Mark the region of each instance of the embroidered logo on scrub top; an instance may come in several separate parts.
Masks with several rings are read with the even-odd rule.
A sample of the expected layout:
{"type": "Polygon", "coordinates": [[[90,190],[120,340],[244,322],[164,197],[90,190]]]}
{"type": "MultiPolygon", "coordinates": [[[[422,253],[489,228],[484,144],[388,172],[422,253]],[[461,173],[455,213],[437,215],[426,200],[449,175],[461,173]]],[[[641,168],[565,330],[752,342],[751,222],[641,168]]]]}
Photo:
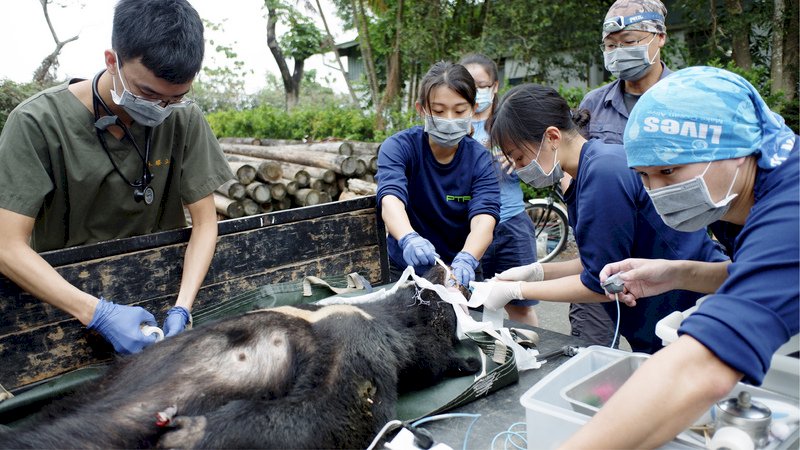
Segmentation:
{"type": "Polygon", "coordinates": [[[170,164],[170,160],[168,159],[162,159],[164,160],[159,159],[154,162],[148,162],[148,166],[151,167],[155,167],[166,166],[170,164]]]}
{"type": "Polygon", "coordinates": [[[472,197],[469,195],[460,196],[454,195],[446,195],[446,201],[452,201],[465,203],[469,201],[472,197]]]}

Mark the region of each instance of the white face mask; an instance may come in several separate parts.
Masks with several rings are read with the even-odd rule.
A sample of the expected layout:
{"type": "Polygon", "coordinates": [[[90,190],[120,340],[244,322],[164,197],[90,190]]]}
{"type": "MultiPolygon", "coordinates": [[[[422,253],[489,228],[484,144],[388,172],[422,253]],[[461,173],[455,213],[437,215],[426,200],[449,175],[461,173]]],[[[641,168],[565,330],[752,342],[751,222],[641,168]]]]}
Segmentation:
{"type": "Polygon", "coordinates": [[[117,55],[116,60],[116,70],[121,82],[123,89],[122,95],[117,94],[116,77],[112,76],[113,88],[111,91],[112,99],[115,103],[124,109],[133,120],[142,125],[148,127],[154,127],[161,124],[171,113],[173,109],[186,107],[191,103],[188,101],[168,104],[165,108],[161,106],[162,101],[158,100],[149,100],[136,96],[129,91],[125,84],[119,65],[119,58],[117,55]]]}
{"type": "Polygon", "coordinates": [[[553,167],[549,173],[545,173],[542,167],[538,162],[538,158],[541,156],[542,148],[545,142],[545,136],[543,135],[539,151],[536,158],[527,165],[521,169],[515,170],[521,181],[535,188],[543,188],[555,185],[563,178],[564,173],[557,158],[557,149],[555,150],[553,167]]]}
{"type": "Polygon", "coordinates": [[[698,231],[723,217],[730,207],[731,202],[738,194],[731,192],[738,174],[738,166],[725,198],[716,203],[712,200],[708,187],[703,178],[711,163],[710,161],[703,173],[692,179],[676,184],[647,191],[656,210],[666,224],[672,228],[680,231],[689,232],[698,231]]]}
{"type": "Polygon", "coordinates": [[[660,47],[652,59],[649,56],[649,46],[657,35],[654,35],[652,39],[646,44],[627,47],[619,47],[611,51],[604,52],[604,60],[605,68],[614,75],[623,80],[630,81],[636,81],[642,78],[653,63],[660,51],[660,47]]]}
{"type": "Polygon", "coordinates": [[[477,89],[476,100],[477,107],[476,112],[481,113],[489,108],[493,101],[494,95],[492,87],[488,87],[486,88],[481,88],[477,89]]]}
{"type": "Polygon", "coordinates": [[[456,147],[460,142],[469,132],[471,125],[471,117],[450,119],[442,118],[426,114],[424,130],[437,145],[448,148],[456,147]]]}

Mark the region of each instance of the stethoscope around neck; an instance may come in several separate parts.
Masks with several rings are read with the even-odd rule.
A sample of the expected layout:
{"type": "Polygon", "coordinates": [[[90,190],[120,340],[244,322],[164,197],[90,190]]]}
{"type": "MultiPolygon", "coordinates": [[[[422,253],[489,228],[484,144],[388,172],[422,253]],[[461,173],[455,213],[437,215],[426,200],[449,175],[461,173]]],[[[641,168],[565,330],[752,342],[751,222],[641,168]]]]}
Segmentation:
{"type": "Polygon", "coordinates": [[[93,104],[95,121],[94,126],[99,141],[115,170],[125,182],[134,189],[133,197],[136,202],[143,202],[148,206],[154,201],[154,190],[150,185],[154,177],[150,171],[148,165],[151,147],[152,127],[145,127],[145,153],[143,154],[128,128],[110,109],[98,92],[98,81],[104,70],[97,73],[92,82],[93,104]],[[108,127],[114,125],[119,126],[124,132],[123,139],[127,138],[133,145],[142,162],[142,175],[138,180],[130,181],[122,172],[109,151],[104,134],[108,127]],[[99,109],[101,106],[107,115],[101,117],[99,109]]]}

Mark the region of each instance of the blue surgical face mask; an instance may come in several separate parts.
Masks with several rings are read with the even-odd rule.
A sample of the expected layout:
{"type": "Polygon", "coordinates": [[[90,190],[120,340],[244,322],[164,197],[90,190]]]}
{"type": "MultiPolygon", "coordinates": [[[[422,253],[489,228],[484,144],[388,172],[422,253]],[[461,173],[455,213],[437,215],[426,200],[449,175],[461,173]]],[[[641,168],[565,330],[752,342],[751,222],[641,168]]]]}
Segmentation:
{"type": "Polygon", "coordinates": [[[489,108],[493,101],[494,95],[492,91],[492,87],[485,88],[481,88],[477,89],[476,100],[477,107],[476,112],[481,113],[489,108]]]}
{"type": "Polygon", "coordinates": [[[471,116],[463,118],[449,119],[442,118],[430,115],[425,115],[425,122],[424,131],[428,133],[432,141],[443,147],[449,148],[456,147],[465,136],[469,133],[471,125],[471,116]]]}
{"type": "Polygon", "coordinates": [[[649,56],[649,46],[657,35],[654,35],[652,39],[646,44],[626,47],[619,47],[611,51],[604,52],[604,60],[605,68],[614,75],[623,80],[628,81],[636,81],[642,78],[653,63],[660,51],[660,47],[652,59],[649,56]]]}
{"type": "Polygon", "coordinates": [[[516,170],[518,177],[527,184],[535,188],[543,188],[555,185],[562,179],[564,174],[557,157],[557,153],[558,149],[555,149],[554,159],[554,163],[553,167],[549,173],[545,173],[538,160],[542,152],[542,147],[545,142],[545,136],[543,136],[539,151],[536,158],[527,165],[521,169],[516,170]]]}
{"type": "Polygon", "coordinates": [[[190,102],[188,101],[170,104],[165,107],[161,106],[162,101],[158,100],[151,101],[134,95],[129,90],[126,85],[119,66],[119,58],[117,55],[116,60],[116,70],[122,84],[123,90],[121,95],[117,93],[116,77],[112,76],[113,88],[111,91],[112,99],[116,104],[123,108],[128,115],[135,121],[140,124],[147,127],[154,127],[159,125],[172,113],[173,109],[186,107],[190,102]]]}
{"type": "Polygon", "coordinates": [[[656,210],[666,224],[677,231],[691,232],[700,230],[723,217],[730,207],[731,202],[738,194],[731,194],[738,172],[738,166],[725,198],[715,203],[712,199],[708,188],[703,178],[711,163],[709,162],[703,173],[692,179],[676,184],[653,189],[647,191],[656,210]]]}

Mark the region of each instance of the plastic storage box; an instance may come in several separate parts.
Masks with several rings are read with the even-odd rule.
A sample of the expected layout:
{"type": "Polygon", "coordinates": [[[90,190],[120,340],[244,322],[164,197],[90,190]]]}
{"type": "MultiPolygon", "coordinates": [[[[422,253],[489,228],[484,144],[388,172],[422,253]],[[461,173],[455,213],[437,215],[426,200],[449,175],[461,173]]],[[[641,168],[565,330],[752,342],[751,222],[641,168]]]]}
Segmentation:
{"type": "MultiPolygon", "coordinates": [[[[641,353],[634,353],[597,346],[585,348],[571,359],[552,371],[523,394],[520,401],[526,410],[528,450],[543,450],[555,448],[566,440],[591,418],[597,407],[586,408],[585,404],[577,406],[592,414],[576,411],[566,392],[582,383],[592,385],[592,375],[599,376],[600,372],[614,370],[611,365],[623,359],[634,357],[628,364],[628,368],[647,359],[649,355],[641,353]]],[[[798,405],[798,399],[752,386],[739,383],[732,392],[748,391],[754,399],[764,399],[790,405],[798,405]]],[[[660,448],[664,449],[702,449],[707,448],[696,433],[685,432],[660,448]]],[[[798,431],[796,423],[790,436],[782,442],[775,441],[765,447],[766,450],[779,450],[797,448],[798,431]]]]}
{"type": "Polygon", "coordinates": [[[568,401],[574,411],[588,415],[594,415],[605,403],[630,377],[633,373],[648,357],[632,353],[607,365],[568,385],[562,389],[562,397],[568,401]]]}

